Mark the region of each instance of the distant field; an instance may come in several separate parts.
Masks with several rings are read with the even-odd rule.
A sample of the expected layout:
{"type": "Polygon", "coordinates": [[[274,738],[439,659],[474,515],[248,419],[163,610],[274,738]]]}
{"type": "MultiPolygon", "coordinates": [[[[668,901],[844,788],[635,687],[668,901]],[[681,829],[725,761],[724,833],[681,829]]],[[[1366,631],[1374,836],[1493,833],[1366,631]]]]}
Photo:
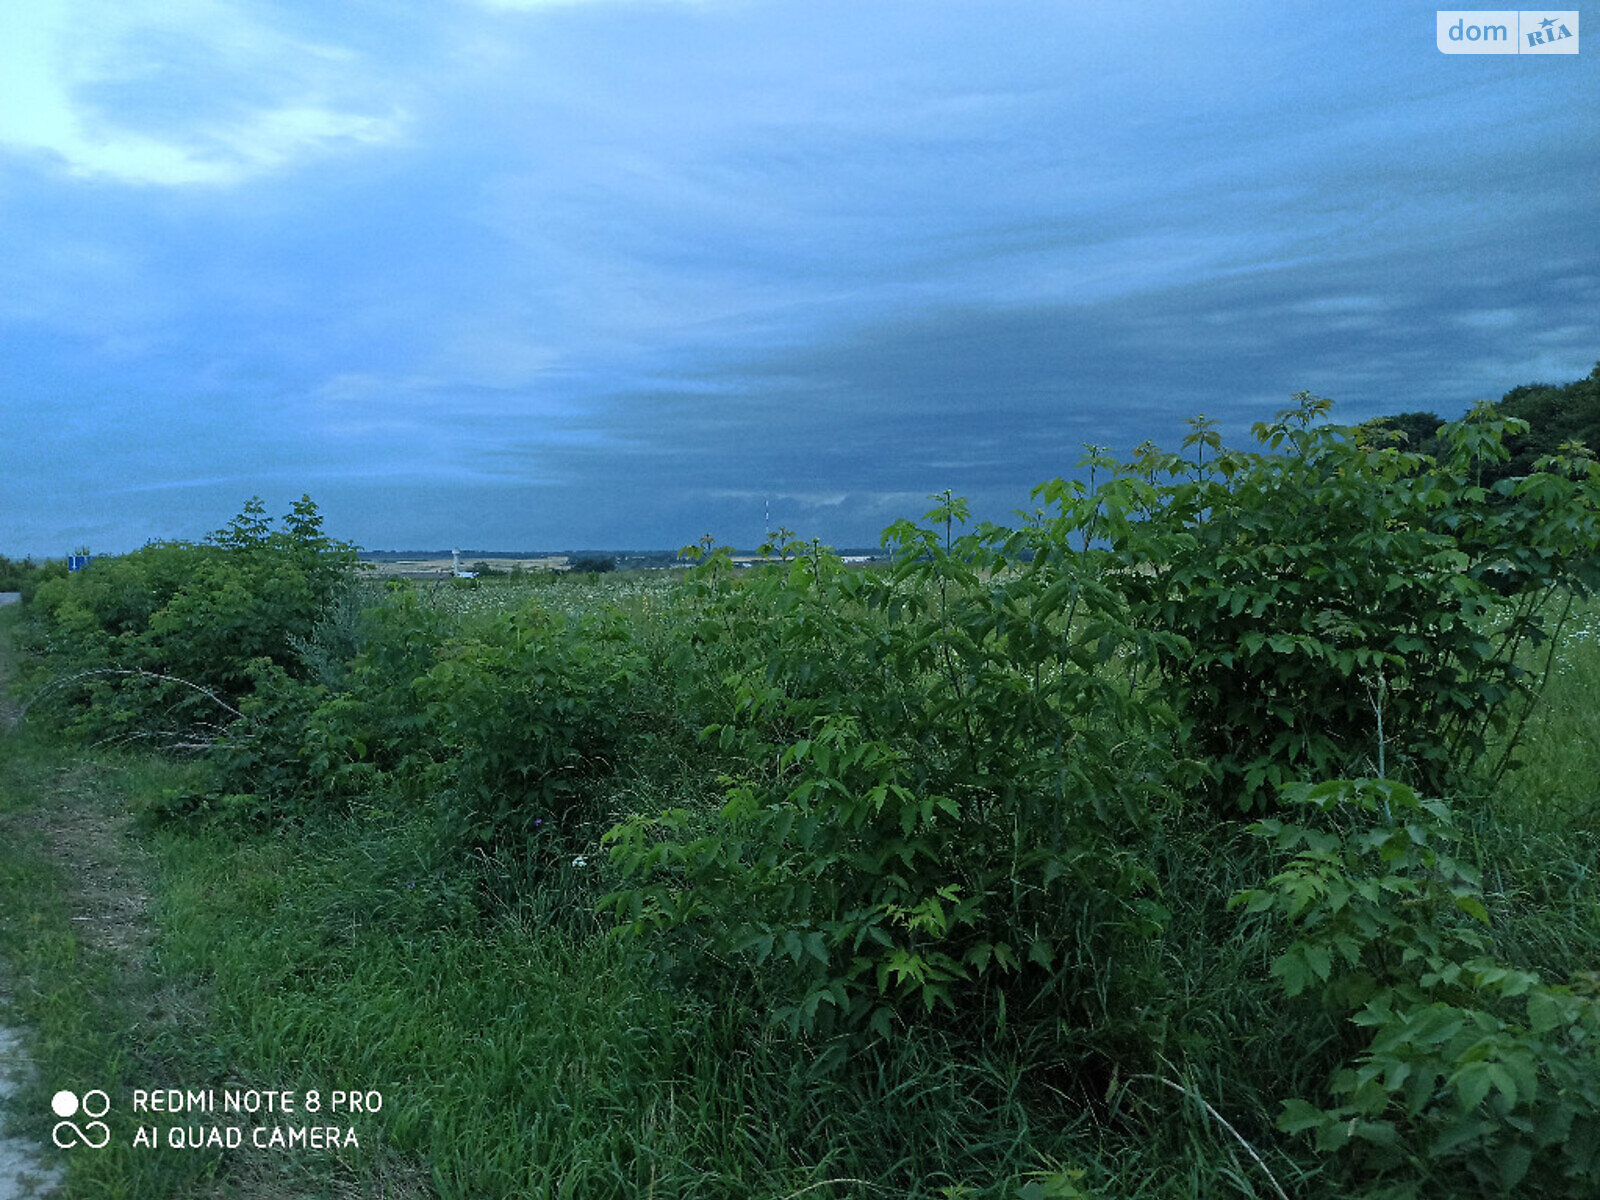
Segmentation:
{"type": "Polygon", "coordinates": [[[483,616],[515,612],[532,602],[549,611],[574,619],[615,607],[633,615],[666,609],[677,581],[674,571],[630,571],[596,575],[569,574],[563,571],[534,570],[516,578],[500,576],[487,579],[457,580],[449,576],[448,563],[444,574],[426,575],[368,574],[358,594],[361,608],[383,602],[384,585],[390,580],[410,578],[428,607],[464,616],[483,616]]]}
{"type": "MultiPolygon", "coordinates": [[[[481,562],[495,572],[509,572],[518,568],[524,572],[563,572],[577,568],[586,560],[606,559],[611,561],[617,571],[660,570],[685,565],[677,550],[578,550],[546,553],[524,553],[497,551],[463,550],[459,552],[460,569],[473,572],[481,562]]],[[[371,578],[442,579],[452,575],[452,558],[449,552],[365,550],[359,555],[371,578]]],[[[843,548],[836,551],[845,563],[859,565],[884,560],[885,554],[881,548],[843,548]]],[[[730,557],[737,564],[751,564],[763,561],[761,553],[750,550],[735,550],[730,557]]]]}
{"type": "MultiPolygon", "coordinates": [[[[442,556],[407,558],[381,558],[362,556],[373,578],[433,578],[450,577],[454,565],[451,557],[447,554],[442,556]]],[[[525,571],[563,571],[569,568],[571,559],[567,554],[536,557],[510,558],[482,555],[463,555],[460,560],[462,570],[472,570],[475,563],[482,561],[489,562],[496,570],[509,571],[518,567],[525,571]]]]}

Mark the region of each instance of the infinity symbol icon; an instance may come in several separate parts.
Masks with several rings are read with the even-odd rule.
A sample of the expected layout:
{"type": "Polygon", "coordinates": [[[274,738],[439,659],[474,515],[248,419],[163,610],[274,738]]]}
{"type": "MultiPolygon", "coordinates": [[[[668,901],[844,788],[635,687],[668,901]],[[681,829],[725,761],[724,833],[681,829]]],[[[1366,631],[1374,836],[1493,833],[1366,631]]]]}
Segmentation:
{"type": "Polygon", "coordinates": [[[95,1089],[84,1094],[81,1101],[70,1092],[58,1092],[51,1104],[58,1117],[71,1117],[80,1112],[86,1117],[95,1118],[82,1127],[70,1120],[59,1121],[52,1129],[52,1140],[57,1147],[65,1149],[80,1144],[96,1149],[103,1148],[109,1143],[111,1135],[106,1123],[97,1119],[104,1116],[110,1109],[109,1096],[103,1090],[95,1089]],[[64,1135],[63,1130],[71,1132],[64,1135]]]}
{"type": "Polygon", "coordinates": [[[60,1121],[53,1127],[52,1138],[57,1147],[65,1149],[79,1143],[70,1138],[63,1141],[63,1129],[70,1130],[83,1145],[96,1149],[103,1148],[108,1144],[111,1136],[109,1128],[104,1121],[93,1121],[81,1128],[75,1122],[69,1121],[60,1121]],[[90,1136],[91,1131],[98,1131],[99,1141],[90,1136]]]}

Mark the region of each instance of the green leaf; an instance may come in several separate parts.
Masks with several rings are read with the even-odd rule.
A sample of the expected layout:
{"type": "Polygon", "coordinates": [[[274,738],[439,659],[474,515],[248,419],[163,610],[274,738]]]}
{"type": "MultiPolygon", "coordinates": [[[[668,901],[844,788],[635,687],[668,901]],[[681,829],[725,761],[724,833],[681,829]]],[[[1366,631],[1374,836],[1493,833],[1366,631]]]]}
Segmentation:
{"type": "Polygon", "coordinates": [[[794,930],[785,930],[782,935],[782,950],[789,955],[793,962],[798,963],[804,954],[804,946],[799,935],[794,930]]]}
{"type": "Polygon", "coordinates": [[[1564,1007],[1557,997],[1546,990],[1540,989],[1530,993],[1527,1002],[1527,1013],[1530,1029],[1536,1035],[1541,1036],[1562,1025],[1567,1021],[1564,1007]]]}
{"type": "Polygon", "coordinates": [[[1498,1176],[1501,1187],[1509,1192],[1517,1187],[1527,1175],[1532,1165],[1533,1153],[1532,1149],[1524,1144],[1518,1143],[1501,1150],[1498,1156],[1498,1176]]]}
{"type": "Polygon", "coordinates": [[[803,941],[806,952],[818,962],[826,965],[829,961],[825,935],[823,931],[813,931],[805,935],[803,941]]]}
{"type": "Polygon", "coordinates": [[[1461,1108],[1468,1113],[1475,1110],[1486,1097],[1492,1085],[1488,1069],[1490,1064],[1480,1061],[1464,1063],[1457,1071],[1450,1081],[1456,1092],[1461,1108]]]}
{"type": "Polygon", "coordinates": [[[1490,1062],[1487,1066],[1486,1075],[1490,1082],[1505,1098],[1508,1105],[1515,1108],[1518,1097],[1518,1088],[1511,1074],[1501,1062],[1490,1062]]]}
{"type": "Polygon", "coordinates": [[[1279,979],[1287,994],[1292,997],[1300,994],[1312,982],[1312,974],[1303,952],[1296,946],[1281,955],[1271,965],[1270,974],[1279,979]]]}
{"type": "Polygon", "coordinates": [[[1491,922],[1487,911],[1481,900],[1476,896],[1468,894],[1457,897],[1455,903],[1457,908],[1485,925],[1491,922]]]}
{"type": "Polygon", "coordinates": [[[1276,1123],[1278,1129],[1283,1132],[1293,1134],[1319,1128],[1334,1119],[1334,1114],[1329,1113],[1302,1099],[1295,1098],[1284,1101],[1276,1123]]]}
{"type": "Polygon", "coordinates": [[[1028,951],[1029,960],[1044,969],[1049,969],[1053,956],[1053,947],[1050,940],[1041,936],[1031,940],[1028,951]]]}

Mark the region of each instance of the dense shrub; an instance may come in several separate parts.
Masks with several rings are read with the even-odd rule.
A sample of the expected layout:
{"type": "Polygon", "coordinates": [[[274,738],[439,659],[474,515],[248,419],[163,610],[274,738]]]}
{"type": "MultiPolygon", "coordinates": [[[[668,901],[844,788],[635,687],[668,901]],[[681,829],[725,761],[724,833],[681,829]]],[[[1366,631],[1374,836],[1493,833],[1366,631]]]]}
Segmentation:
{"type": "Polygon", "coordinates": [[[629,722],[629,693],[636,665],[626,624],[614,616],[571,622],[534,605],[462,626],[423,601],[414,588],[397,583],[346,632],[324,631],[305,642],[324,682],[300,681],[266,658],[253,663],[254,685],[238,719],[215,747],[211,803],[223,802],[235,813],[280,817],[365,806],[423,806],[435,817],[438,836],[458,848],[517,854],[534,842],[570,853],[596,841],[601,833],[598,783],[613,772],[629,722]],[[327,660],[327,642],[348,640],[359,648],[337,671],[327,660]]]}
{"type": "Polygon", "coordinates": [[[61,577],[67,574],[66,564],[60,560],[36,562],[30,557],[18,560],[0,554],[0,592],[18,592],[25,604],[32,600],[39,585],[47,580],[61,577]]]}
{"type": "Polygon", "coordinates": [[[965,506],[948,495],[923,528],[903,522],[887,531],[897,562],[888,578],[852,573],[816,549],[738,580],[717,554],[699,569],[690,669],[714,744],[747,765],[731,774],[719,817],[686,808],[625,823],[613,836],[616,866],[640,882],[614,899],[635,934],[681,930],[720,955],[741,955],[769,977],[786,976],[784,1009],[794,1025],[887,1025],[904,1003],[985,1009],[1019,980],[1069,996],[1111,995],[1106,975],[1138,960],[1120,940],[1150,936],[1161,924],[1156,885],[1138,850],[1145,828],[1183,781],[1183,750],[1198,758],[1224,813],[1272,804],[1282,785],[1371,767],[1438,788],[1460,777],[1533,699],[1537,683],[1518,653],[1545,638],[1553,602],[1593,583],[1599,530],[1594,462],[1571,455],[1536,475],[1480,488],[1476,471],[1502,457],[1506,422],[1482,411],[1442,431],[1448,462],[1364,442],[1356,429],[1316,424],[1327,403],[1305,398],[1258,433],[1264,452],[1228,452],[1202,423],[1186,447],[1213,451],[1209,462],[1148,450],[1128,466],[1094,455],[1088,483],[1056,481],[1037,490],[1046,505],[1028,526],[951,536],[965,506]],[[1172,709],[1183,717],[1186,742],[1175,748],[1172,709]]]}
{"type": "Polygon", "coordinates": [[[238,717],[238,702],[252,691],[263,659],[294,675],[304,670],[291,641],[309,635],[322,612],[347,584],[355,561],[355,549],[327,538],[313,502],[303,497],[275,530],[259,499],[250,501],[238,517],[202,544],[158,543],[124,556],[97,559],[91,568],[41,584],[34,603],[38,640],[52,672],[46,703],[64,707],[82,731],[100,738],[149,738],[168,745],[209,745],[222,727],[238,717]]]}
{"type": "Polygon", "coordinates": [[[1290,797],[1309,814],[1303,823],[1268,818],[1254,832],[1295,857],[1265,888],[1244,892],[1235,901],[1251,912],[1276,912],[1296,934],[1271,969],[1289,996],[1317,987],[1329,1009],[1368,1033],[1365,1047],[1330,1082],[1337,1104],[1326,1108],[1299,1098],[1286,1101],[1279,1123],[1286,1132],[1314,1132],[1320,1150],[1343,1152],[1381,1196],[1534,1194],[1551,1197],[1589,1197],[1600,1174],[1600,1000],[1592,974],[1577,973],[1573,985],[1554,985],[1491,955],[1478,873],[1455,858],[1457,837],[1449,808],[1392,781],[1364,779],[1290,788],[1290,797]]]}
{"type": "Polygon", "coordinates": [[[722,556],[712,556],[696,578],[705,602],[693,635],[723,695],[723,717],[706,731],[715,748],[746,764],[728,779],[720,814],[681,809],[628,822],[612,833],[613,864],[637,882],[612,900],[630,930],[655,945],[676,932],[701,952],[737,957],[778,987],[779,1012],[793,1028],[889,1030],[937,1007],[1003,1027],[1008,1009],[1052,995],[1062,1014],[1105,1023],[1136,989],[1150,985],[1137,948],[1160,930],[1164,913],[1137,847],[1169,799],[1170,725],[1158,700],[1136,695],[1130,679],[1153,646],[1127,623],[1125,606],[1105,582],[1103,552],[1069,553],[1064,540],[1094,521],[1092,507],[1063,492],[1057,519],[1016,536],[998,529],[952,538],[963,505],[949,497],[929,516],[944,527],[892,526],[896,568],[886,578],[852,571],[817,548],[734,581],[722,556]]]}
{"type": "Polygon", "coordinates": [[[381,602],[359,610],[354,592],[339,595],[306,637],[294,639],[304,680],[265,658],[253,664],[253,688],[241,705],[243,719],[234,722],[213,749],[211,801],[227,795],[232,811],[268,818],[348,810],[353,803],[381,804],[404,793],[413,799],[424,794],[424,775],[446,755],[417,687],[440,660],[453,630],[445,614],[423,603],[412,585],[396,582],[388,585],[381,602]]]}
{"type": "Polygon", "coordinates": [[[533,604],[487,623],[471,637],[451,644],[436,665],[415,681],[416,701],[441,749],[427,779],[440,800],[461,823],[464,838],[478,846],[519,849],[537,838],[577,850],[599,836],[596,781],[615,771],[619,745],[628,726],[628,688],[634,667],[626,626],[615,617],[599,616],[574,624],[533,604]]]}
{"type": "Polygon", "coordinates": [[[1366,442],[1361,429],[1316,423],[1328,402],[1302,395],[1300,405],[1255,430],[1266,452],[1228,451],[1202,422],[1184,446],[1201,452],[1194,460],[1147,450],[1131,468],[1145,483],[1136,493],[1143,512],[1122,511],[1110,534],[1138,623],[1175,635],[1181,652],[1162,652],[1163,691],[1188,719],[1196,750],[1216,772],[1213,793],[1223,809],[1269,806],[1279,786],[1295,780],[1373,773],[1408,779],[1427,793],[1445,791],[1476,765],[1496,738],[1502,751],[1490,774],[1503,770],[1514,732],[1536,697],[1543,673],[1528,669],[1522,651],[1549,645],[1573,598],[1600,583],[1600,466],[1575,448],[1532,475],[1480,486],[1481,471],[1505,459],[1503,436],[1518,425],[1481,409],[1439,431],[1449,456],[1442,460],[1366,442]]]}

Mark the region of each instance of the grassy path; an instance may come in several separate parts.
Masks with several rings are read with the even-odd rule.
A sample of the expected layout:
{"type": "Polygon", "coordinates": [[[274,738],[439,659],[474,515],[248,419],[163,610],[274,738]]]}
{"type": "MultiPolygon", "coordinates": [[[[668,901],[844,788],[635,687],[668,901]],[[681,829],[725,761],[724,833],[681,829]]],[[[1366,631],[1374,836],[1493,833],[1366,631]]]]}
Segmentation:
{"type": "MultiPolygon", "coordinates": [[[[52,1096],[62,1089],[80,1095],[99,1088],[113,1095],[134,1061],[135,1032],[156,1016],[152,1006],[160,990],[151,972],[150,883],[156,868],[152,857],[131,834],[131,822],[116,768],[77,751],[53,745],[17,720],[17,706],[9,688],[14,667],[10,637],[14,616],[0,615],[0,835],[0,1016],[10,1023],[13,1053],[33,1060],[16,1077],[8,1114],[27,1155],[12,1167],[33,1176],[35,1166],[67,1196],[195,1195],[193,1172],[151,1174],[149,1162],[131,1171],[115,1144],[96,1150],[75,1142],[64,1150],[54,1142],[52,1096]]],[[[45,1194],[36,1182],[0,1176],[0,1197],[10,1185],[18,1195],[45,1194]]],[[[84,1114],[72,1113],[79,1126],[88,1126],[84,1114]]]]}
{"type": "MultiPolygon", "coordinates": [[[[149,759],[103,756],[52,742],[16,719],[17,706],[6,690],[13,669],[10,614],[0,614],[0,994],[0,1065],[12,1064],[10,1094],[0,1099],[14,1137],[0,1152],[0,1200],[49,1196],[165,1200],[170,1197],[242,1197],[265,1200],[294,1197],[417,1196],[417,1190],[357,1185],[336,1164],[277,1157],[226,1162],[218,1150],[136,1146],[134,1132],[144,1120],[130,1111],[134,1090],[221,1082],[226,1074],[216,1040],[215,994],[200,974],[164,968],[164,940],[172,934],[172,908],[164,893],[180,882],[166,860],[176,840],[136,829],[129,799],[181,782],[183,768],[149,759]],[[99,1089],[108,1095],[110,1142],[102,1148],[53,1144],[52,1096],[63,1088],[81,1096],[99,1089]]],[[[205,922],[204,908],[180,913],[181,922],[205,922]]],[[[87,1131],[86,1114],[72,1114],[87,1131]]]]}
{"type": "MultiPolygon", "coordinates": [[[[31,1034],[8,1023],[13,1004],[11,971],[7,962],[0,958],[0,1200],[11,1200],[55,1194],[60,1182],[59,1170],[44,1165],[40,1143],[33,1137],[13,1133],[16,1122],[9,1111],[24,1104],[24,1094],[31,1094],[37,1082],[37,1070],[30,1047],[31,1034]]],[[[12,738],[18,719],[18,707],[11,694],[12,658],[8,623],[0,632],[0,742],[12,738]]],[[[4,805],[4,793],[0,793],[0,805],[4,805]]]]}

